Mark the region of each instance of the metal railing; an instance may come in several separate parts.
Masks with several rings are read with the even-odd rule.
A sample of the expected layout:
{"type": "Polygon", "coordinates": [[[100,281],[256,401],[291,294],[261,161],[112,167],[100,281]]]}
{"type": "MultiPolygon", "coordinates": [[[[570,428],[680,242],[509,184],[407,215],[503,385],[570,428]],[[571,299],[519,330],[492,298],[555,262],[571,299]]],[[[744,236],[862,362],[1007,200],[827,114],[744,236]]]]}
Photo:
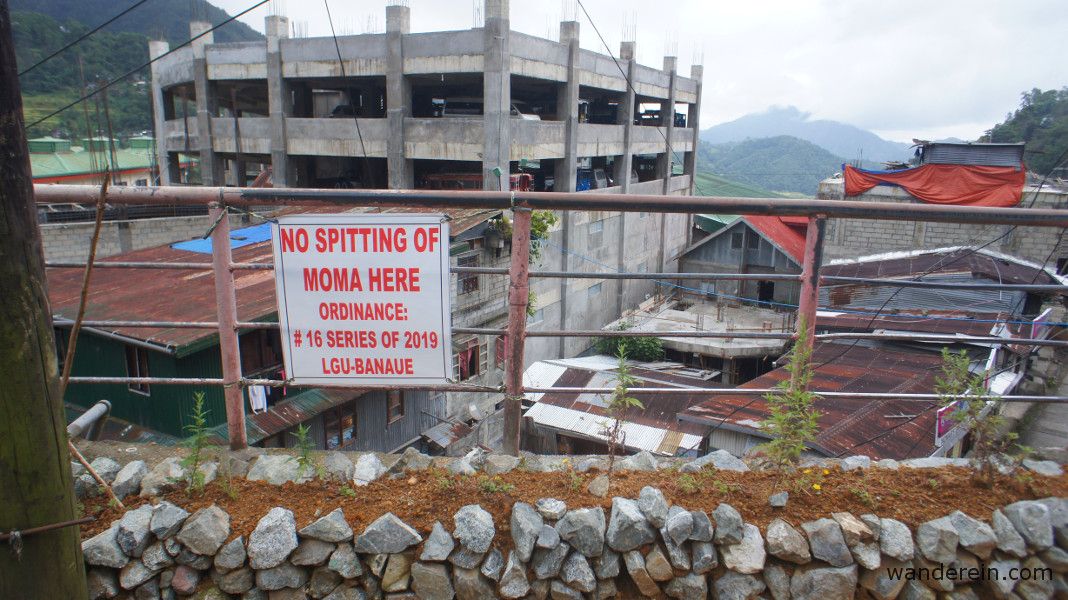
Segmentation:
{"type": "MultiPolygon", "coordinates": [[[[84,327],[149,327],[217,329],[222,361],[222,378],[98,377],[71,377],[71,383],[114,383],[164,385],[220,385],[224,389],[230,446],[235,449],[246,447],[242,388],[252,385],[284,387],[285,381],[244,378],[240,370],[238,330],[278,329],[278,323],[238,322],[234,270],[271,270],[270,263],[234,263],[230,252],[228,219],[222,218],[227,206],[302,206],[434,208],[489,208],[513,210],[511,267],[507,268],[451,267],[451,273],[509,276],[507,328],[452,328],[454,333],[508,336],[508,349],[503,386],[457,384],[388,386],[359,386],[363,389],[406,389],[451,392],[503,393],[505,397],[504,451],[517,454],[520,446],[521,399],[524,393],[612,393],[611,389],[522,386],[525,338],[550,337],[653,337],[788,340],[798,338],[798,333],[743,331],[716,332],[689,330],[653,331],[556,330],[526,331],[529,279],[534,278],[571,278],[716,281],[720,280],[800,282],[801,286],[796,323],[806,325],[808,342],[841,339],[1006,344],[1065,347],[1067,340],[869,332],[814,334],[820,283],[978,290],[1011,290],[1068,295],[1068,286],[1044,284],[1000,284],[912,281],[832,276],[820,277],[825,222],[828,217],[883,220],[901,220],[1068,228],[1068,210],[974,207],[844,201],[525,192],[380,190],[339,190],[181,187],[146,188],[124,187],[108,189],[106,200],[109,204],[208,206],[216,224],[211,233],[214,249],[211,262],[164,263],[124,261],[96,261],[93,268],[164,269],[200,269],[214,271],[218,320],[204,322],[85,320],[84,327]],[[801,274],[572,272],[568,271],[528,271],[532,210],[747,214],[808,217],[801,274]]],[[[37,203],[96,203],[101,191],[95,186],[36,185],[37,203]]],[[[756,396],[776,391],[771,389],[713,388],[633,388],[633,394],[722,394],[756,396]]],[[[827,398],[899,399],[928,402],[939,398],[936,394],[821,392],[827,398]]],[[[1068,402],[1068,396],[1020,396],[1003,396],[1006,402],[1068,402]]],[[[48,262],[54,268],[85,268],[84,262],[48,262]]]]}

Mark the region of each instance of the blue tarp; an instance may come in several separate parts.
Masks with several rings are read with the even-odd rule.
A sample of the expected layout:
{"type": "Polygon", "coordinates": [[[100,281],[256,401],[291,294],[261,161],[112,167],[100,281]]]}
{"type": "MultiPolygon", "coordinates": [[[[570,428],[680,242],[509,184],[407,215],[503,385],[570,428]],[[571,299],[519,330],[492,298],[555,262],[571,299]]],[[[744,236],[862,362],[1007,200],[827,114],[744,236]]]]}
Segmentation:
{"type": "MultiPolygon", "coordinates": [[[[230,236],[230,244],[232,250],[249,245],[271,240],[271,223],[263,223],[263,224],[231,231],[230,236]]],[[[172,249],[183,250],[205,254],[212,254],[212,243],[211,238],[197,239],[171,244],[172,249]]]]}

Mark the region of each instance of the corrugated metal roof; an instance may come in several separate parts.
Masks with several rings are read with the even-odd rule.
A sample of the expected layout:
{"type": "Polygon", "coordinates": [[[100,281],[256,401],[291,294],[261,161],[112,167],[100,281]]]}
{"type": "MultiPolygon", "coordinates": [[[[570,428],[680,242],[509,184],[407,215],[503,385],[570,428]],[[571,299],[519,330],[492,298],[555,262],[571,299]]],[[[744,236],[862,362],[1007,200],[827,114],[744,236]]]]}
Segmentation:
{"type": "MultiPolygon", "coordinates": [[[[705,428],[700,425],[678,421],[678,413],[702,400],[700,389],[716,385],[703,379],[686,377],[678,372],[685,366],[677,363],[645,363],[630,361],[630,374],[638,380],[633,387],[672,387],[693,388],[694,394],[640,396],[644,408],[633,407],[623,412],[622,419],[628,424],[626,445],[634,449],[662,453],[677,440],[683,440],[673,448],[692,449],[700,442],[705,428]]],[[[600,430],[611,420],[605,410],[607,398],[604,394],[586,393],[553,393],[549,394],[527,394],[528,398],[538,400],[527,413],[541,424],[595,439],[605,439],[600,430]]],[[[532,386],[535,380],[543,387],[610,388],[615,385],[618,360],[599,355],[579,358],[537,362],[524,373],[524,385],[532,386]]]]}
{"type": "Polygon", "coordinates": [[[805,234],[797,228],[787,223],[779,216],[765,216],[749,215],[742,218],[764,237],[778,248],[800,264],[803,260],[804,256],[805,234]]]}
{"type": "MultiPolygon", "coordinates": [[[[266,438],[296,426],[332,407],[346,403],[364,394],[365,390],[341,389],[326,389],[316,388],[293,394],[269,408],[266,412],[245,415],[246,433],[249,444],[254,444],[266,438]]],[[[211,435],[222,443],[228,439],[227,425],[224,423],[209,430],[211,435]]]]}
{"type": "MultiPolygon", "coordinates": [[[[540,425],[574,433],[584,437],[606,441],[605,429],[611,425],[611,419],[607,416],[539,402],[524,413],[540,425]]],[[[626,447],[630,450],[639,451],[643,450],[662,455],[674,456],[680,451],[697,449],[703,438],[699,435],[689,434],[627,421],[622,426],[626,447]]]]}
{"type": "MultiPolygon", "coordinates": [[[[95,269],[91,281],[85,318],[89,320],[217,321],[214,280],[211,270],[111,269],[95,269]]],[[[242,321],[274,321],[277,309],[273,271],[237,270],[234,275],[238,304],[238,318],[242,321]]],[[[212,342],[218,334],[204,329],[114,327],[108,332],[157,344],[181,356],[212,342]]],[[[53,314],[61,318],[74,319],[80,302],[83,272],[79,269],[49,268],[47,272],[49,296],[53,314]]],[[[201,253],[162,246],[123,253],[101,261],[173,263],[201,262],[210,267],[210,259],[201,253]]],[[[448,209],[444,211],[414,211],[392,209],[382,212],[443,212],[450,217],[450,235],[455,235],[501,212],[481,209],[448,209]]],[[[234,262],[272,263],[273,259],[270,241],[237,248],[232,252],[234,262]]],[[[289,209],[284,214],[309,213],[337,213],[337,208],[289,209]]]]}
{"type": "Polygon", "coordinates": [[[422,436],[444,449],[471,433],[472,427],[463,423],[453,423],[445,421],[438,424],[428,429],[422,433],[422,436]]]}
{"type": "Polygon", "coordinates": [[[1025,143],[1010,144],[1006,143],[965,143],[931,142],[921,146],[921,164],[947,164],[1016,167],[1022,168],[1025,143]]]}
{"type": "MultiPolygon", "coordinates": [[[[817,447],[828,455],[863,454],[876,458],[904,459],[931,455],[934,451],[934,427],[936,402],[844,398],[818,399],[814,406],[820,413],[817,447]]],[[[942,365],[940,354],[903,348],[873,347],[862,344],[820,344],[813,353],[812,361],[816,366],[810,389],[816,392],[845,392],[932,393],[942,365]]],[[[766,398],[747,395],[720,395],[683,411],[684,418],[712,426],[722,423],[760,435],[756,425],[770,414],[766,398]]],[[[789,379],[789,373],[783,366],[738,387],[745,389],[772,388],[789,379]]]]}

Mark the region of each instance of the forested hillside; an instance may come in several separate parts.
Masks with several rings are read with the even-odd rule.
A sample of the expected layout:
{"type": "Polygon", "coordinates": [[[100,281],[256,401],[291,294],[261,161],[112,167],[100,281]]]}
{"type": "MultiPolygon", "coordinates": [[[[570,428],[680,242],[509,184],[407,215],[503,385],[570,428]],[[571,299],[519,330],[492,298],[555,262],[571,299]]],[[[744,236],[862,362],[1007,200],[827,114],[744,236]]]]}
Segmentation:
{"type": "Polygon", "coordinates": [[[1023,93],[1020,107],[1014,112],[1008,115],[1003,123],[994,126],[980,141],[995,142],[1027,142],[1025,160],[1029,169],[1037,173],[1046,174],[1055,167],[1058,160],[1068,149],[1068,86],[1059,90],[1041,90],[1036,88],[1023,93]]]}
{"type": "MultiPolygon", "coordinates": [[[[226,13],[202,0],[187,1],[150,0],[93,35],[20,77],[27,125],[82,96],[82,71],[88,92],[103,83],[125,74],[148,61],[148,39],[166,38],[174,48],[189,39],[188,23],[193,18],[219,23],[228,18],[226,13]]],[[[23,71],[132,4],[133,0],[118,4],[110,0],[13,0],[12,13],[14,42],[19,69],[23,71]]],[[[108,106],[113,133],[117,136],[145,131],[152,128],[148,69],[142,69],[108,89],[108,106]]],[[[88,132],[101,135],[107,131],[101,95],[97,94],[88,104],[89,124],[87,128],[85,110],[79,105],[28,129],[29,137],[53,134],[81,138],[88,132]]],[[[236,20],[213,32],[216,42],[255,40],[262,36],[244,24],[236,20]]]]}
{"type": "Polygon", "coordinates": [[[816,194],[819,181],[841,170],[842,159],[811,143],[789,136],[778,136],[739,142],[714,145],[703,142],[699,145],[698,171],[717,175],[739,183],[779,192],[794,192],[810,195],[816,194]]]}
{"type": "MultiPolygon", "coordinates": [[[[166,39],[174,46],[189,39],[189,22],[193,20],[207,21],[215,25],[227,19],[227,13],[204,0],[149,0],[108,26],[104,31],[138,33],[153,39],[166,39]]],[[[77,21],[91,28],[107,20],[134,4],[135,0],[10,0],[11,11],[31,11],[50,16],[60,22],[77,21]]],[[[215,41],[220,43],[246,41],[262,39],[262,35],[240,21],[234,21],[213,33],[215,41]]]]}

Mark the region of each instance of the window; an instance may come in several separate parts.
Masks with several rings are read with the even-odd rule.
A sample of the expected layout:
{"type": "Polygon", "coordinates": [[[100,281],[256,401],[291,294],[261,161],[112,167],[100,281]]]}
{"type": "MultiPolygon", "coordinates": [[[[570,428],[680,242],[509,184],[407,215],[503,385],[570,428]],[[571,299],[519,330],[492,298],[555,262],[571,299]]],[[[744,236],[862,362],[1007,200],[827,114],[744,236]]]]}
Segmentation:
{"type": "Polygon", "coordinates": [[[239,338],[239,349],[242,373],[247,374],[259,374],[265,371],[276,369],[282,364],[280,333],[276,330],[257,330],[242,334],[239,338]]]}
{"type": "Polygon", "coordinates": [[[1057,275],[1063,275],[1068,274],[1068,258],[1059,258],[1057,261],[1057,275]]]}
{"type": "Polygon", "coordinates": [[[741,249],[743,245],[743,234],[740,232],[736,232],[731,234],[731,249],[741,249]]]}
{"type": "Polygon", "coordinates": [[[356,439],[356,432],[357,418],[355,408],[355,403],[350,403],[330,409],[324,413],[324,423],[325,449],[331,450],[344,447],[356,439]]]}
{"type": "Polygon", "coordinates": [[[54,331],[54,338],[56,351],[57,367],[59,373],[62,374],[65,364],[65,360],[68,349],[68,340],[67,333],[61,329],[55,328],[54,331]]]}
{"type": "Polygon", "coordinates": [[[600,247],[603,243],[604,220],[599,220],[597,221],[592,221],[589,225],[588,231],[589,235],[589,248],[595,248],[600,247]]]}
{"type": "Polygon", "coordinates": [[[506,360],[507,360],[508,350],[507,338],[503,335],[496,337],[495,344],[495,367],[499,368],[503,368],[506,360]]]}
{"type": "MultiPolygon", "coordinates": [[[[136,346],[128,345],[125,348],[126,368],[128,377],[149,377],[148,359],[146,350],[136,346]]],[[[129,383],[128,390],[145,395],[150,395],[150,390],[149,385],[145,383],[129,383]]]]}
{"type": "Polygon", "coordinates": [[[390,424],[403,418],[405,414],[404,392],[400,390],[392,390],[387,393],[387,424],[390,424]]]}
{"type": "Polygon", "coordinates": [[[465,349],[458,352],[454,355],[454,380],[461,381],[473,378],[485,372],[488,368],[488,344],[478,344],[478,339],[472,339],[467,344],[465,349]]]}
{"type": "MultiPolygon", "coordinates": [[[[458,276],[458,288],[457,293],[460,295],[471,293],[479,290],[479,276],[476,274],[460,273],[458,276]]],[[[457,267],[479,267],[479,255],[476,253],[458,257],[457,267]]]]}
{"type": "Polygon", "coordinates": [[[135,185],[138,186],[143,187],[148,185],[148,179],[138,179],[135,181],[135,185]]]}
{"type": "Polygon", "coordinates": [[[760,246],[760,237],[754,234],[748,235],[747,243],[747,247],[752,250],[757,250],[760,246]]]}
{"type": "Polygon", "coordinates": [[[598,283],[593,285],[588,288],[588,297],[592,298],[600,295],[602,288],[602,283],[598,283]]]}

